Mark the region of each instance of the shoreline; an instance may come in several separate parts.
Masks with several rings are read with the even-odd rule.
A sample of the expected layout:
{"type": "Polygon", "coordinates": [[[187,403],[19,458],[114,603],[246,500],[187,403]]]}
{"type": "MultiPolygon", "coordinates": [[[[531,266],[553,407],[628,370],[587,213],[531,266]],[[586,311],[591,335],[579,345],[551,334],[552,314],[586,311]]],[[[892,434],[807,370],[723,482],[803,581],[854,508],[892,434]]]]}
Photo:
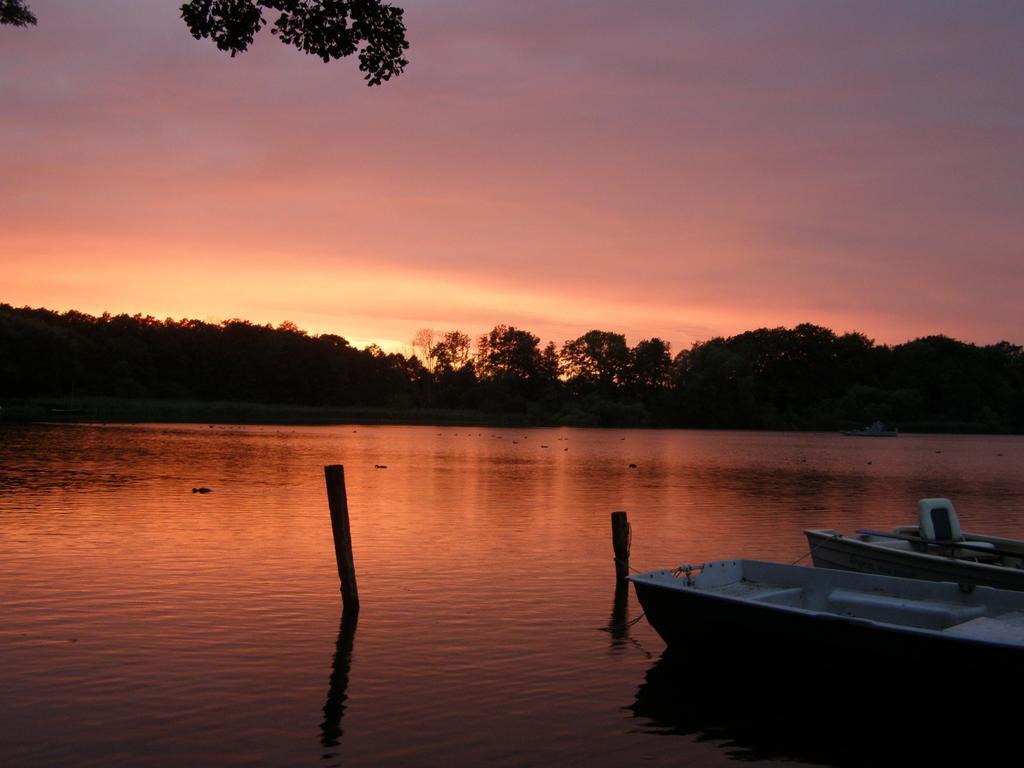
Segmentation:
{"type": "Polygon", "coordinates": [[[264,425],[306,425],[383,424],[439,426],[541,426],[522,414],[489,414],[474,411],[449,409],[345,407],[323,407],[226,401],[185,401],[148,399],[94,398],[77,400],[43,398],[30,400],[13,400],[0,403],[0,424],[65,423],[206,423],[264,425]]]}
{"type": "MultiPolygon", "coordinates": [[[[696,429],[713,431],[786,432],[838,432],[847,426],[815,425],[787,428],[739,429],[732,427],[683,426],[664,424],[633,424],[603,425],[595,423],[568,423],[544,412],[496,413],[464,409],[423,408],[325,407],[226,401],[164,400],[96,397],[71,400],[66,398],[11,399],[0,403],[0,425],[96,423],[125,424],[158,423],[210,423],[230,425],[255,425],[326,426],[351,424],[411,426],[550,427],[641,429],[696,429]]],[[[899,426],[900,434],[936,434],[1009,436],[1021,434],[975,423],[949,422],[921,422],[899,426]]]]}

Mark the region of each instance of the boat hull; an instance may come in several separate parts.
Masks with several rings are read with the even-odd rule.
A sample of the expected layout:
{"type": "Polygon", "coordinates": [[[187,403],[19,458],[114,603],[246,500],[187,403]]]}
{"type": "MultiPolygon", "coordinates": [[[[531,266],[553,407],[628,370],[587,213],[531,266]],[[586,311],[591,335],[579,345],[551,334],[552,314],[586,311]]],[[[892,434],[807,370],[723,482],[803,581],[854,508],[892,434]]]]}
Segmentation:
{"type": "Polygon", "coordinates": [[[774,606],[717,598],[698,589],[674,589],[634,579],[635,592],[649,622],[670,648],[720,664],[740,665],[759,675],[777,673],[781,680],[791,679],[796,671],[813,676],[827,673],[876,672],[901,675],[901,681],[915,678],[919,686],[938,679],[946,686],[954,682],[947,676],[952,673],[958,681],[1020,681],[1024,680],[1024,660],[1020,648],[986,644],[933,633],[922,633],[833,614],[784,611],[774,606]]]}
{"type": "Polygon", "coordinates": [[[950,581],[972,586],[989,586],[1003,589],[1024,590],[1024,570],[1010,568],[927,554],[910,550],[901,550],[867,544],[848,537],[839,537],[822,531],[806,530],[805,534],[809,544],[813,564],[817,567],[889,576],[937,581],[950,581]]]}

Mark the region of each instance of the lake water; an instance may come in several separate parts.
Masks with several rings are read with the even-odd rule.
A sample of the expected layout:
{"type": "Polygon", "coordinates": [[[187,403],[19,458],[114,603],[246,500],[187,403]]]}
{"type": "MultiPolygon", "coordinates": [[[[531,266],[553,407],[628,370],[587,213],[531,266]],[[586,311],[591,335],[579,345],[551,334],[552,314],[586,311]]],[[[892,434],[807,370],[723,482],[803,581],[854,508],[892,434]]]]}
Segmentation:
{"type": "MultiPolygon", "coordinates": [[[[742,709],[704,714],[699,690],[665,695],[663,644],[645,622],[622,625],[640,615],[634,595],[616,597],[608,515],[626,509],[633,526],[632,566],[640,571],[737,555],[792,562],[807,554],[804,527],[884,528],[914,522],[918,497],[951,496],[965,529],[1024,538],[1024,438],[901,435],[898,439],[845,438],[827,434],[406,427],[62,426],[0,427],[0,764],[7,766],[410,766],[719,765],[737,760],[850,762],[847,748],[813,749],[807,723],[775,721],[769,736],[750,729],[742,709]],[[362,610],[357,623],[343,622],[322,468],[333,462],[345,465],[362,610]]],[[[773,692],[736,690],[737,699],[772,706],[773,692]]]]}

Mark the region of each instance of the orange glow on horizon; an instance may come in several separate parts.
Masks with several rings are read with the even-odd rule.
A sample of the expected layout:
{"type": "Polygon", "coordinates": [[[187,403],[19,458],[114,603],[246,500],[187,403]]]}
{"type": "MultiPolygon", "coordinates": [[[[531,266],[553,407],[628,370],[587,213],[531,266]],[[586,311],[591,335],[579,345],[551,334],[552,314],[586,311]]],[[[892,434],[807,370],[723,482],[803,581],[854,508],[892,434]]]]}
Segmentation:
{"type": "Polygon", "coordinates": [[[745,23],[714,7],[697,12],[640,9],[625,27],[616,7],[594,2],[584,24],[558,3],[547,10],[549,27],[539,30],[526,8],[500,5],[409,7],[415,54],[408,73],[380,89],[366,89],[347,62],[325,67],[276,46],[261,45],[233,60],[187,37],[173,7],[86,11],[67,0],[40,2],[47,23],[28,31],[0,28],[0,81],[5,91],[0,138],[11,150],[0,161],[0,302],[58,309],[281,323],[401,351],[422,326],[477,335],[506,322],[559,344],[595,328],[625,333],[630,343],[658,335],[679,350],[717,335],[809,322],[891,343],[938,333],[981,343],[1022,340],[1024,275],[1016,200],[1024,159],[1013,121],[1024,116],[1019,78],[1006,74],[1005,57],[1022,62],[1020,21],[950,9],[948,19],[906,7],[868,18],[851,7],[794,11],[792,29],[753,3],[745,23]],[[958,75],[925,92],[918,81],[921,57],[958,75]],[[877,29],[913,19],[915,46],[895,45],[877,29]]]}

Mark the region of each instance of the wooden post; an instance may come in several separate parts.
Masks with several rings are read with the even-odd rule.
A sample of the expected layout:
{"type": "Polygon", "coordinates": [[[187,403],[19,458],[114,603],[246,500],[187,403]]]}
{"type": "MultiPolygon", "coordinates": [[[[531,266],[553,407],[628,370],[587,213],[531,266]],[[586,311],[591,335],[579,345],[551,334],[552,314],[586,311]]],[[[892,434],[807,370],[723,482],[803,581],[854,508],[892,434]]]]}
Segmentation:
{"type": "Polygon", "coordinates": [[[331,519],[337,564],[344,609],[355,614],[359,609],[359,602],[354,564],[343,465],[330,465],[324,467],[328,501],[331,519]]]}
{"type": "Polygon", "coordinates": [[[616,576],[618,580],[625,580],[629,573],[629,560],[631,540],[631,527],[625,511],[616,511],[611,514],[612,540],[615,558],[616,576]]]}

